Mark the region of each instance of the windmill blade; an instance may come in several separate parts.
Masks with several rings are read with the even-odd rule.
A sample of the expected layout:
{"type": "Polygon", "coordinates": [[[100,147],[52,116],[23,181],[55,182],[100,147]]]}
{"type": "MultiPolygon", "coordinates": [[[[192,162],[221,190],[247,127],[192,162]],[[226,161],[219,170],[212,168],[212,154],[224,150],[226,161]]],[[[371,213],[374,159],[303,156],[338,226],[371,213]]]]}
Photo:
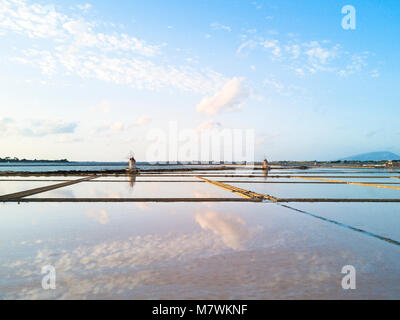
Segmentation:
{"type": "Polygon", "coordinates": [[[130,150],[128,155],[128,159],[132,158],[133,156],[134,158],[135,153],[131,150],[130,150]]]}

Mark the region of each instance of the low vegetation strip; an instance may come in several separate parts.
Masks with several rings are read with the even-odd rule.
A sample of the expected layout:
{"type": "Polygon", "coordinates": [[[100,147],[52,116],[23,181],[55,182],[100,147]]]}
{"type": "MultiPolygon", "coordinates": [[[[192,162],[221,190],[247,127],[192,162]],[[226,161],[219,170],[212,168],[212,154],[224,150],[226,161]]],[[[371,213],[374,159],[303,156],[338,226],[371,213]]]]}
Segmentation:
{"type": "Polygon", "coordinates": [[[254,192],[244,189],[240,188],[220,182],[207,179],[200,176],[196,177],[208,183],[212,184],[221,188],[235,193],[245,198],[255,199],[261,201],[265,199],[276,202],[278,199],[274,197],[269,195],[265,195],[254,192]]]}

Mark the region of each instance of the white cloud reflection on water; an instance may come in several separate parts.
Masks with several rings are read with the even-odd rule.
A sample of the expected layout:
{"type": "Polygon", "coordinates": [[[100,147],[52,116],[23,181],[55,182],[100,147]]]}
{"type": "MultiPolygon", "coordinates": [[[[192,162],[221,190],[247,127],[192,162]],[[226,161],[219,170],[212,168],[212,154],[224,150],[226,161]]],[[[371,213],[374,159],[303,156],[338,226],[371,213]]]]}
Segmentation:
{"type": "MultiPolygon", "coordinates": [[[[34,257],[3,264],[0,267],[8,269],[13,278],[25,278],[29,282],[38,277],[38,270],[44,265],[51,264],[56,268],[58,279],[64,284],[58,286],[57,297],[72,297],[70,290],[77,294],[73,278],[81,284],[83,276],[92,278],[93,284],[87,283],[87,294],[93,294],[92,290],[103,275],[117,274],[126,272],[141,275],[152,273],[153,269],[177,267],[191,262],[197,259],[202,259],[239,250],[244,250],[257,231],[262,231],[262,227],[249,228],[246,223],[239,215],[231,214],[224,214],[208,210],[203,212],[198,211],[193,219],[202,227],[189,233],[175,232],[169,232],[165,234],[147,234],[142,236],[138,235],[124,240],[104,241],[95,245],[79,246],[71,250],[65,249],[54,251],[41,246],[34,257]]],[[[6,297],[21,298],[36,298],[45,297],[49,294],[34,287],[28,291],[22,288],[14,292],[9,292],[6,297]]],[[[88,209],[87,216],[104,225],[108,224],[110,220],[106,209],[88,209]]],[[[132,287],[132,281],[136,283],[140,280],[131,280],[127,283],[132,287]]],[[[81,285],[79,295],[86,293],[81,285]]],[[[123,290],[123,286],[119,289],[123,290]]]]}
{"type": "Polygon", "coordinates": [[[221,237],[222,241],[229,247],[235,250],[243,249],[245,242],[249,240],[254,234],[254,233],[263,229],[260,225],[257,228],[251,229],[247,226],[245,221],[238,215],[222,215],[215,211],[209,210],[205,212],[197,213],[195,217],[195,221],[200,225],[202,229],[207,230],[211,230],[215,234],[221,237]]]}
{"type": "Polygon", "coordinates": [[[93,209],[89,209],[87,213],[88,217],[89,217],[93,218],[101,224],[108,224],[109,222],[109,218],[106,210],[104,209],[97,209],[99,210],[93,209]]]}
{"type": "MultiPolygon", "coordinates": [[[[357,297],[398,297],[400,293],[392,283],[399,271],[390,261],[394,261],[393,248],[375,240],[359,236],[353,232],[289,213],[286,209],[275,206],[245,203],[240,205],[214,204],[212,208],[205,204],[185,204],[173,206],[178,212],[173,215],[166,215],[171,206],[166,204],[152,204],[150,211],[135,213],[134,207],[126,205],[116,207],[111,205],[98,206],[93,212],[100,217],[105,209],[110,223],[101,226],[96,220],[87,217],[89,206],[76,216],[81,222],[83,214],[91,225],[83,224],[64,240],[61,233],[49,241],[46,237],[46,232],[42,232],[42,243],[34,243],[37,238],[13,248],[19,250],[30,249],[26,254],[0,263],[0,277],[7,286],[5,290],[0,290],[0,298],[58,298],[62,299],[103,298],[199,298],[315,298],[346,298],[340,287],[341,267],[348,263],[356,265],[361,285],[357,292],[357,297]],[[57,288],[55,292],[41,289],[41,266],[52,264],[57,269],[57,288]],[[96,226],[95,232],[102,235],[99,241],[93,243],[89,225],[96,226]],[[81,237],[74,245],[69,243],[75,234],[81,237]],[[392,272],[382,274],[378,272],[383,266],[392,272]]],[[[69,214],[63,217],[67,230],[71,219],[69,214]]],[[[72,205],[67,208],[78,208],[72,205]]]]}

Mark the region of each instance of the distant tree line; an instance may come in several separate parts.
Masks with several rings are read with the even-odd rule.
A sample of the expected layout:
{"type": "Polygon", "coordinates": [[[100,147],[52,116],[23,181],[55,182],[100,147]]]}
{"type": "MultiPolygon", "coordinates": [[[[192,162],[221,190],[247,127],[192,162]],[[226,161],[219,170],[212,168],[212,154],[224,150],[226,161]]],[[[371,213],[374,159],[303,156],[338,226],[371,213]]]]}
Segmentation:
{"type": "Polygon", "coordinates": [[[0,158],[0,162],[30,162],[28,163],[35,162],[58,162],[56,163],[63,162],[70,162],[66,159],[54,160],[44,160],[32,159],[20,159],[16,157],[7,157],[3,158],[0,158]]]}

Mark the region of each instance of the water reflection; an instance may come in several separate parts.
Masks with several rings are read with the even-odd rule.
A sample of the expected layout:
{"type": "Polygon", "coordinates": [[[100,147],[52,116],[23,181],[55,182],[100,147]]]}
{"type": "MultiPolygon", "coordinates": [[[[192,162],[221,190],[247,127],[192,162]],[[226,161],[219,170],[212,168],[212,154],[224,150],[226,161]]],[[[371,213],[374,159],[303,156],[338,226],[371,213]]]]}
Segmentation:
{"type": "MultiPolygon", "coordinates": [[[[33,255],[0,264],[0,277],[2,267],[8,273],[12,270],[13,278],[17,279],[26,278],[25,286],[32,282],[41,266],[51,264],[56,268],[59,283],[55,298],[70,298],[78,296],[95,295],[95,291],[102,287],[105,275],[126,275],[120,279],[121,283],[113,279],[109,284],[114,286],[110,292],[101,291],[109,295],[116,290],[128,292],[130,287],[135,288],[142,285],[149,280],[142,275],[150,274],[154,277],[158,277],[158,281],[167,281],[165,277],[153,273],[160,268],[166,269],[194,263],[199,259],[203,259],[220,256],[228,252],[243,250],[250,247],[250,241],[257,232],[264,228],[260,227],[249,227],[246,221],[239,215],[206,209],[201,211],[195,207],[188,225],[182,230],[167,230],[160,232],[154,230],[149,233],[142,233],[133,227],[130,236],[126,237],[110,239],[106,238],[93,244],[82,244],[74,248],[70,248],[61,241],[57,242],[53,248],[36,243],[37,250],[31,251],[33,255]],[[122,280],[129,278],[132,282],[122,284],[122,280]],[[85,275],[89,273],[95,275],[89,280],[85,275]],[[80,286],[85,278],[86,288],[80,286]],[[80,283],[78,289],[73,283],[80,283]]],[[[104,231],[107,235],[107,230],[115,228],[115,223],[118,219],[110,221],[107,208],[88,208],[85,215],[97,223],[104,225],[104,231]]],[[[34,286],[25,290],[10,291],[8,297],[19,298],[39,298],[48,297],[47,293],[34,286]]],[[[145,204],[138,204],[140,210],[150,210],[153,208],[145,204]]]]}
{"type": "Polygon", "coordinates": [[[90,217],[96,220],[98,223],[103,224],[108,224],[109,222],[109,218],[106,210],[104,209],[89,209],[87,213],[88,217],[90,217]]]}
{"type": "Polygon", "coordinates": [[[129,175],[129,184],[132,189],[133,189],[134,186],[136,181],[136,175],[129,175]]]}
{"type": "MultiPolygon", "coordinates": [[[[148,203],[122,204],[62,204],[54,210],[46,204],[30,205],[28,214],[25,207],[10,205],[4,208],[1,217],[10,218],[6,229],[0,231],[0,242],[7,243],[0,255],[0,298],[48,299],[52,298],[69,299],[93,298],[98,299],[122,298],[149,299],[180,299],[313,298],[349,298],[340,286],[342,265],[349,264],[356,266],[362,284],[351,297],[370,298],[400,297],[400,287],[395,285],[400,273],[397,248],[342,228],[294,214],[285,208],[270,204],[248,203],[176,203],[172,204],[148,203]],[[57,269],[57,290],[43,290],[40,285],[42,277],[40,271],[42,266],[51,264],[57,269]],[[37,218],[37,225],[31,228],[29,219],[32,215],[37,218]],[[19,221],[15,220],[16,212],[22,217],[19,221]],[[25,237],[17,237],[23,231],[25,237]]],[[[380,204],[379,209],[386,205],[385,214],[390,211],[397,212],[398,206],[380,204]]],[[[376,208],[367,203],[363,209],[363,218],[368,209],[376,213],[376,208]]],[[[344,214],[356,210],[350,207],[338,207],[344,214]]],[[[325,206],[320,204],[318,212],[325,206]]],[[[127,183],[121,183],[127,189],[127,183]]]]}
{"type": "MultiPolygon", "coordinates": [[[[202,229],[206,230],[210,230],[221,238],[225,245],[229,247],[234,250],[239,250],[244,248],[244,244],[254,235],[254,230],[250,229],[247,225],[245,221],[238,215],[230,214],[232,215],[223,215],[215,211],[210,210],[205,212],[197,213],[195,217],[195,221],[200,225],[202,229]]],[[[259,227],[259,229],[263,227],[259,227]]]]}

